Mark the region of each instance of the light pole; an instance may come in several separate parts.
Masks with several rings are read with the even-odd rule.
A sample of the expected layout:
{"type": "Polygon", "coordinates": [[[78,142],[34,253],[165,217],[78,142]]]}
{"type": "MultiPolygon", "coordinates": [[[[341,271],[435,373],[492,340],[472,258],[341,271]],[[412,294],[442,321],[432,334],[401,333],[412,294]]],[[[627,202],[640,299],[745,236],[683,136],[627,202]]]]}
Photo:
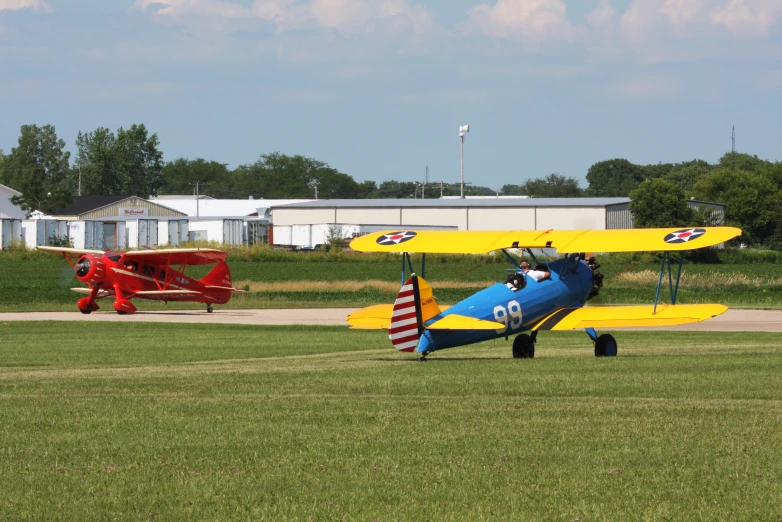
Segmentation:
{"type": "Polygon", "coordinates": [[[460,145],[460,196],[463,200],[465,198],[464,191],[465,182],[464,181],[464,157],[463,153],[464,137],[465,133],[469,132],[469,125],[464,125],[459,127],[460,145]]]}

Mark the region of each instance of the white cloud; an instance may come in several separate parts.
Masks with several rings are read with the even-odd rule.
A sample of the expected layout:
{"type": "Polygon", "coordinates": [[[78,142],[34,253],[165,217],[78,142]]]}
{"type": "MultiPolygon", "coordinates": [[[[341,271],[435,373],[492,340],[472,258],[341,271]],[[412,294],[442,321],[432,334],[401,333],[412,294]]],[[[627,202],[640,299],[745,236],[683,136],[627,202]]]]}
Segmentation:
{"type": "Polygon", "coordinates": [[[227,0],[137,0],[134,5],[138,9],[152,11],[154,15],[162,18],[166,17],[179,22],[184,22],[199,19],[219,25],[226,20],[263,21],[273,24],[278,33],[302,28],[318,27],[334,30],[344,35],[410,32],[420,35],[436,28],[426,8],[409,4],[407,0],[311,0],[302,2],[295,0],[254,0],[249,8],[227,0]]]}
{"type": "Polygon", "coordinates": [[[608,35],[613,32],[614,24],[614,16],[615,12],[609,1],[611,0],[598,0],[598,6],[587,13],[587,21],[590,27],[597,33],[603,35],[608,35]]]}
{"type": "Polygon", "coordinates": [[[251,15],[251,10],[235,3],[218,0],[137,0],[134,5],[138,9],[145,10],[151,7],[155,15],[163,17],[169,17],[174,20],[180,21],[187,17],[194,16],[201,17],[237,19],[246,18],[251,15]]]}
{"type": "Polygon", "coordinates": [[[736,35],[744,36],[767,35],[770,27],[779,23],[782,18],[782,0],[731,0],[728,4],[715,10],[711,17],[713,23],[724,27],[736,35]]]}
{"type": "Polygon", "coordinates": [[[573,40],[581,30],[568,22],[567,17],[566,6],[562,0],[499,0],[492,6],[485,4],[480,4],[469,11],[470,21],[479,27],[482,32],[491,37],[519,41],[525,46],[535,48],[546,44],[573,40]]]}
{"type": "Polygon", "coordinates": [[[319,26],[331,28],[346,34],[411,31],[415,34],[423,34],[435,27],[427,10],[418,6],[411,6],[404,0],[387,0],[383,1],[369,0],[312,0],[309,8],[311,16],[319,26]]]}
{"type": "Polygon", "coordinates": [[[0,10],[18,10],[28,8],[30,8],[35,11],[51,12],[51,8],[44,0],[0,0],[0,10]]]}

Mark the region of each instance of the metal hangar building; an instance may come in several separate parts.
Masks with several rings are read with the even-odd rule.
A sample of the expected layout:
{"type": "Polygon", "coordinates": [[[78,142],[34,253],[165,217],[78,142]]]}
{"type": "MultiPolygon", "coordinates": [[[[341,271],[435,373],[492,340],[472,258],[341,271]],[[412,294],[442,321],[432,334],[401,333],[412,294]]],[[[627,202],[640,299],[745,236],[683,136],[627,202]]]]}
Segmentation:
{"type": "Polygon", "coordinates": [[[628,206],[631,199],[624,197],[607,197],[603,198],[505,198],[473,199],[375,199],[353,200],[321,200],[271,207],[272,224],[275,228],[302,225],[329,224],[376,225],[398,227],[433,226],[455,228],[459,230],[512,230],[516,229],[543,230],[603,229],[632,228],[632,219],[628,206]]]}

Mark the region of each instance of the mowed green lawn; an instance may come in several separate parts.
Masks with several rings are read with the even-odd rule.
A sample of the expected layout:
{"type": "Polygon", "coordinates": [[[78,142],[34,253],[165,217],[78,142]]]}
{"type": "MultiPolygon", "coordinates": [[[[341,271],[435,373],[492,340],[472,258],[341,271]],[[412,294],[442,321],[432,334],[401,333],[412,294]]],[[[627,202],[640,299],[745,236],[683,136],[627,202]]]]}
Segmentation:
{"type": "Polygon", "coordinates": [[[392,350],[384,332],[350,331],[341,327],[272,327],[159,324],[30,322],[0,324],[0,519],[89,519],[411,520],[779,520],[782,515],[782,334],[619,332],[620,357],[595,359],[585,333],[541,334],[535,360],[513,360],[506,341],[442,351],[423,364],[392,350]]]}

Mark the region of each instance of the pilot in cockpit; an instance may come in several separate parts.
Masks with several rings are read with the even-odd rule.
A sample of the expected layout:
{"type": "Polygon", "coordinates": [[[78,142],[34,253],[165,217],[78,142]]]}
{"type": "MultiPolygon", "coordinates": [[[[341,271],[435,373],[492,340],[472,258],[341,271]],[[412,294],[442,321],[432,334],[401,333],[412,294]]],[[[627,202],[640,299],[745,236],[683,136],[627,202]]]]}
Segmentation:
{"type": "Polygon", "coordinates": [[[550,277],[550,271],[545,270],[545,266],[539,265],[535,270],[531,270],[528,261],[522,260],[520,264],[523,273],[535,280],[539,282],[545,279],[550,277]]]}

